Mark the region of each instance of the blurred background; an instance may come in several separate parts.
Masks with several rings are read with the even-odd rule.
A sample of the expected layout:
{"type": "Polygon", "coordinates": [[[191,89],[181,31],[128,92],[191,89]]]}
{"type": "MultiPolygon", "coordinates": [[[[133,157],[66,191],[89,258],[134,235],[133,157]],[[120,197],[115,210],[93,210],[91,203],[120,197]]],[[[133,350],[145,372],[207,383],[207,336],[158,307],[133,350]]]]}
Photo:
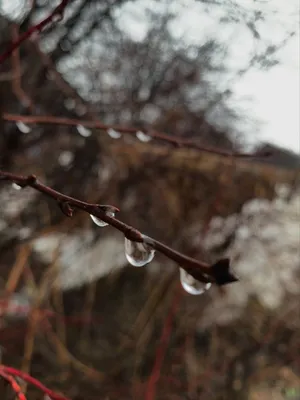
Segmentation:
{"type": "MultiPolygon", "coordinates": [[[[283,5],[280,1],[154,0],[73,0],[66,5],[63,21],[56,18],[40,32],[35,32],[0,65],[0,169],[18,174],[35,174],[42,182],[63,193],[91,203],[110,204],[120,208],[119,219],[175,249],[197,259],[212,263],[222,257],[230,257],[239,282],[220,288],[213,286],[202,295],[194,296],[185,292],[181,286],[178,266],[158,252],[146,268],[133,268],[125,257],[124,236],[110,226],[98,227],[86,213],[78,212],[68,219],[54,201],[33,190],[7,182],[0,182],[0,362],[31,374],[53,390],[60,391],[73,400],[90,399],[202,400],[209,399],[300,399],[300,372],[299,301],[300,295],[299,88],[299,3],[293,0],[283,5]],[[239,159],[177,146],[146,136],[147,132],[159,132],[224,151],[271,151],[271,157],[239,159]],[[103,124],[137,128],[130,133],[116,128],[100,129],[95,127],[99,121],[103,124]]],[[[0,5],[0,55],[24,32],[48,16],[60,1],[1,0],[0,5]]],[[[1,399],[13,399],[11,389],[0,380],[1,399]]],[[[28,399],[43,399],[43,393],[28,385],[28,399]]]]}

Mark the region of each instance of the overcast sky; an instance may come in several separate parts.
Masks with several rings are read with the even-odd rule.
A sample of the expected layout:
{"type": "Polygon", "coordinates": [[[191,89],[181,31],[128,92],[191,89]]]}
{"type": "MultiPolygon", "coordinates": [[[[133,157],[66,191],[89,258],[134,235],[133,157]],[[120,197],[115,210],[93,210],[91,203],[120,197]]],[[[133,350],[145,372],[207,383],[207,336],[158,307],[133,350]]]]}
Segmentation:
{"type": "MultiPolygon", "coordinates": [[[[192,0],[176,0],[173,8],[177,8],[179,16],[174,22],[174,32],[180,37],[184,36],[189,43],[202,43],[209,37],[216,37],[230,47],[231,57],[229,61],[231,70],[236,71],[246,66],[253,51],[260,41],[275,45],[282,42],[291,31],[296,31],[295,37],[290,38],[278,54],[280,63],[268,71],[253,69],[248,72],[231,86],[237,106],[243,109],[249,117],[262,121],[254,128],[246,123],[240,125],[240,130],[246,132],[251,143],[265,140],[300,153],[300,118],[299,114],[300,106],[300,78],[299,8],[299,0],[290,0],[286,1],[278,0],[235,0],[230,3],[236,3],[251,11],[254,7],[263,11],[265,21],[257,25],[260,38],[257,42],[243,21],[239,24],[227,24],[226,30],[220,28],[219,17],[226,14],[226,10],[219,6],[211,7],[208,13],[203,3],[192,0]]],[[[133,37],[143,37],[146,29],[143,16],[143,7],[138,8],[135,1],[125,7],[132,23],[126,23],[126,30],[130,31],[133,37]]],[[[139,0],[140,4],[145,4],[145,0],[139,0]]],[[[152,2],[156,0],[148,0],[147,5],[152,2]]]]}
{"type": "MultiPolygon", "coordinates": [[[[279,52],[280,64],[267,71],[252,69],[230,87],[234,94],[235,105],[240,108],[253,120],[257,119],[261,121],[255,128],[246,121],[235,128],[246,134],[252,144],[260,140],[266,140],[300,153],[300,119],[299,115],[300,103],[300,79],[299,6],[299,0],[232,0],[232,4],[236,3],[251,11],[253,7],[261,9],[265,18],[264,22],[257,26],[259,35],[262,40],[275,45],[281,42],[291,30],[296,30],[296,35],[288,40],[283,49],[279,52]]],[[[230,47],[229,70],[236,71],[246,65],[257,43],[243,22],[236,24],[227,24],[226,30],[220,28],[219,17],[226,14],[226,9],[220,6],[210,7],[208,13],[202,2],[198,2],[194,0],[174,0],[172,6],[179,16],[174,23],[174,33],[181,37],[183,36],[188,43],[201,43],[209,37],[216,37],[230,47]]],[[[154,0],[138,0],[126,5],[123,11],[121,20],[126,22],[126,29],[133,37],[142,39],[147,28],[143,15],[144,5],[150,7],[152,3],[159,4],[154,0]]],[[[28,0],[0,0],[0,7],[4,10],[22,10],[22,5],[32,3],[28,0]]]]}

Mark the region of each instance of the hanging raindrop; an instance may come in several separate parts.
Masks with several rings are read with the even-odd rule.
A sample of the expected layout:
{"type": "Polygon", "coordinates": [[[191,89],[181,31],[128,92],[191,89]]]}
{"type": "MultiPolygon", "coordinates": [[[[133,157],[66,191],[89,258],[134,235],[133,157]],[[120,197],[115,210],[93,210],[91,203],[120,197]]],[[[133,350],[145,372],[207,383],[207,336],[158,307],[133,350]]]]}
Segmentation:
{"type": "Polygon", "coordinates": [[[111,128],[107,129],[107,132],[110,137],[114,139],[117,139],[121,137],[122,136],[121,133],[111,128]]]}
{"type": "Polygon", "coordinates": [[[91,130],[87,128],[82,125],[77,125],[77,130],[81,136],[86,137],[87,137],[91,136],[92,132],[91,130]]]}
{"type": "Polygon", "coordinates": [[[136,137],[142,142],[148,143],[146,142],[148,142],[152,139],[151,136],[148,135],[141,131],[137,131],[136,133],[136,137]]]}
{"type": "Polygon", "coordinates": [[[20,190],[23,188],[21,186],[14,182],[13,181],[12,186],[15,190],[20,190]]]}
{"type": "Polygon", "coordinates": [[[144,243],[135,242],[131,241],[125,237],[125,254],[127,259],[130,264],[136,267],[141,267],[145,265],[153,260],[155,254],[155,250],[151,248],[151,247],[144,243]]]}
{"type": "Polygon", "coordinates": [[[188,293],[194,295],[198,295],[202,294],[208,290],[211,286],[210,282],[206,283],[200,282],[194,278],[189,274],[182,268],[180,268],[180,279],[183,289],[188,293]]]}
{"type": "MultiPolygon", "coordinates": [[[[93,215],[90,215],[90,216],[92,220],[96,225],[100,227],[104,227],[108,225],[110,225],[109,224],[97,217],[93,215]]],[[[107,216],[114,218],[115,216],[115,212],[111,210],[108,210],[105,212],[107,216]]]]}
{"type": "Polygon", "coordinates": [[[29,133],[31,130],[31,128],[23,122],[22,121],[18,121],[17,120],[16,125],[21,132],[24,133],[29,133]]]}

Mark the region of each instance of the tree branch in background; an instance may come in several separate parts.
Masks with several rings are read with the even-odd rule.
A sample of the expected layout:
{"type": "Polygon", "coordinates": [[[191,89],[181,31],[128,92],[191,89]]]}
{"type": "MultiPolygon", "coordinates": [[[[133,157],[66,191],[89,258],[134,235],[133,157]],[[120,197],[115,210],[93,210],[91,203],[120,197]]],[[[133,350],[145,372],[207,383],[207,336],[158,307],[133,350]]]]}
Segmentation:
{"type": "Polygon", "coordinates": [[[13,174],[8,172],[0,171],[0,180],[9,181],[18,185],[23,188],[28,186],[54,199],[60,207],[62,211],[66,216],[71,217],[75,209],[79,209],[90,214],[123,233],[126,238],[133,242],[143,243],[155,250],[158,251],[174,261],[189,274],[198,281],[206,283],[210,282],[219,285],[219,286],[234,282],[238,280],[230,271],[230,259],[222,259],[211,265],[198,260],[194,259],[174,250],[162,243],[141,233],[136,229],[115,218],[114,214],[120,210],[113,206],[87,203],[61,193],[39,182],[35,175],[24,176],[13,174]]]}
{"type": "MultiPolygon", "coordinates": [[[[134,127],[126,127],[117,125],[104,124],[98,121],[64,118],[49,116],[25,116],[16,114],[4,113],[3,112],[2,119],[8,121],[21,121],[28,124],[49,124],[71,126],[83,126],[89,128],[94,128],[104,130],[112,129],[120,133],[125,134],[135,135],[142,130],[134,127]]],[[[260,154],[242,153],[237,153],[199,144],[192,140],[169,135],[155,131],[146,130],[146,135],[143,131],[144,136],[149,137],[144,141],[148,141],[154,139],[171,144],[177,147],[184,147],[228,157],[245,158],[252,158],[267,157],[272,154],[269,152],[264,152],[260,154]]]]}
{"type": "Polygon", "coordinates": [[[27,399],[20,386],[14,377],[14,376],[6,372],[5,373],[4,367],[3,369],[1,365],[0,370],[0,376],[9,383],[16,397],[15,398],[19,400],[27,400],[27,399]]]}
{"type": "Polygon", "coordinates": [[[70,0],[62,0],[58,6],[54,9],[50,15],[37,24],[31,27],[25,32],[21,35],[13,42],[9,46],[9,48],[5,52],[0,55],[0,64],[2,64],[13,52],[16,49],[26,40],[32,36],[36,32],[41,32],[45,27],[51,23],[61,21],[63,18],[64,11],[70,0]]]}
{"type": "Polygon", "coordinates": [[[36,387],[40,390],[47,396],[52,400],[70,400],[66,397],[58,394],[49,389],[36,379],[25,373],[21,371],[14,368],[3,365],[0,365],[0,375],[10,383],[17,396],[18,400],[26,400],[25,396],[20,390],[20,388],[15,379],[17,377],[36,387]]]}

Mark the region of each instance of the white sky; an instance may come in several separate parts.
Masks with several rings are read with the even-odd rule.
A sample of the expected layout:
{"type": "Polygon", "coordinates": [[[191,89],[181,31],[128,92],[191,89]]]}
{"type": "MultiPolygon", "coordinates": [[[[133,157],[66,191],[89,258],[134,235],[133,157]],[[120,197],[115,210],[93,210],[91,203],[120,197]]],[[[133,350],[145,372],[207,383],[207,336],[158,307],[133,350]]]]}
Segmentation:
{"type": "MultiPolygon", "coordinates": [[[[280,64],[267,71],[253,69],[248,72],[231,87],[239,107],[244,109],[249,117],[261,121],[257,126],[254,133],[253,125],[246,127],[247,123],[241,125],[242,130],[247,132],[250,143],[266,140],[270,142],[300,153],[300,118],[299,114],[300,106],[300,78],[299,9],[299,0],[284,1],[280,0],[236,0],[235,3],[243,6],[251,11],[254,5],[262,10],[265,20],[258,28],[261,38],[269,44],[276,44],[281,42],[286,36],[289,31],[296,30],[296,35],[290,39],[279,54],[280,64]],[[247,98],[246,104],[242,98],[247,98]]],[[[173,8],[180,13],[174,24],[174,33],[180,37],[185,37],[188,43],[201,43],[208,37],[215,37],[222,40],[226,46],[230,46],[231,57],[228,66],[232,71],[236,71],[246,66],[253,51],[259,43],[254,40],[252,35],[243,21],[239,24],[228,24],[227,29],[221,29],[217,19],[228,11],[219,6],[211,7],[208,14],[203,3],[192,0],[177,0],[172,3],[173,8]]],[[[137,7],[135,2],[127,6],[128,14],[126,21],[126,30],[131,32],[132,36],[143,38],[146,27],[142,9],[146,1],[140,0],[141,8],[137,7]]],[[[157,5],[156,0],[147,0],[147,5],[153,3],[157,5]]],[[[124,22],[124,15],[121,16],[124,22]]]]}

